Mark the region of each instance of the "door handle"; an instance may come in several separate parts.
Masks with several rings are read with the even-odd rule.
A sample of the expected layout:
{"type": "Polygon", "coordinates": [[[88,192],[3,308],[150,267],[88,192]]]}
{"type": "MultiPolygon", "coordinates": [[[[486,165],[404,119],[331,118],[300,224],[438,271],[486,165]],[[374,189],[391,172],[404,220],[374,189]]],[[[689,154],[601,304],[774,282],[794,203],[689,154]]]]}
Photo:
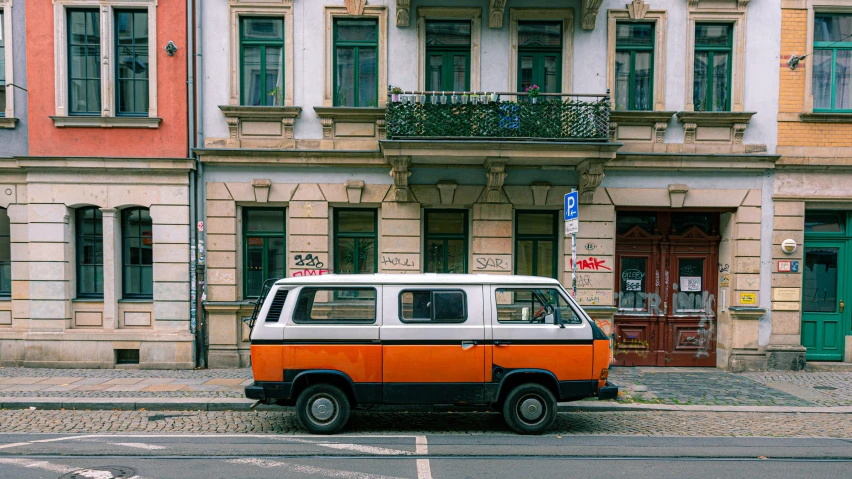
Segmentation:
{"type": "Polygon", "coordinates": [[[463,341],[461,344],[463,350],[466,350],[471,348],[476,345],[476,342],[474,341],[463,341]]]}
{"type": "Polygon", "coordinates": [[[844,307],[845,305],[843,300],[841,300],[839,304],[840,313],[842,313],[844,311],[844,307]]]}
{"type": "Polygon", "coordinates": [[[505,346],[511,344],[509,341],[494,341],[494,343],[492,343],[496,346],[505,346]]]}

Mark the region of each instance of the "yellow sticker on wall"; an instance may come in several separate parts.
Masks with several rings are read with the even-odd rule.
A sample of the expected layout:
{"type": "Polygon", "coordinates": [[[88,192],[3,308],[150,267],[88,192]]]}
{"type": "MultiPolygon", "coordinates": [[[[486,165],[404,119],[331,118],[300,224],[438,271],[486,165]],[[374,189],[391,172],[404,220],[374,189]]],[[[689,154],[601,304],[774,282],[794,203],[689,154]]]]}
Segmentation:
{"type": "Polygon", "coordinates": [[[740,304],[745,305],[752,305],[757,304],[757,300],[756,295],[755,293],[740,293],[740,304]]]}

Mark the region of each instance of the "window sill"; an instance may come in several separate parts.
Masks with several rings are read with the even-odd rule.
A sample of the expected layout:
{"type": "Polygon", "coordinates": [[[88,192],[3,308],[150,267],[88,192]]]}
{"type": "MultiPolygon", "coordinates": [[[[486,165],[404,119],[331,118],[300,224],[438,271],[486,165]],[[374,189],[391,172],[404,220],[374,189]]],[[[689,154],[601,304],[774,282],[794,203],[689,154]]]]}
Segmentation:
{"type": "Polygon", "coordinates": [[[808,123],[852,123],[852,113],[817,112],[811,113],[803,113],[799,115],[800,121],[808,123]]]}
{"type": "Polygon", "coordinates": [[[85,298],[77,298],[71,299],[72,303],[104,303],[104,298],[87,298],[83,297],[85,298]]]}
{"type": "Polygon", "coordinates": [[[62,128],[158,128],[162,118],[140,117],[111,117],[89,116],[51,116],[55,126],[62,128]]]}
{"type": "Polygon", "coordinates": [[[153,303],[153,299],[151,298],[133,298],[131,299],[120,299],[116,302],[121,303],[153,303]]]}
{"type": "Polygon", "coordinates": [[[16,126],[17,120],[18,122],[17,118],[11,117],[7,117],[3,116],[5,117],[0,117],[0,128],[5,129],[14,129],[16,126]]]}

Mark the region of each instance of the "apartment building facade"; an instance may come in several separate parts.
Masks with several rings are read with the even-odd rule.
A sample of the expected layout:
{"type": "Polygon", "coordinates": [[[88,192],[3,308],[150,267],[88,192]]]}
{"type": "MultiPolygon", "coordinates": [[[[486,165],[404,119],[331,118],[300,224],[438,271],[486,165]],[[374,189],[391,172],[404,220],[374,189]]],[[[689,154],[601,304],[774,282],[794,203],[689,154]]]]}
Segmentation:
{"type": "Polygon", "coordinates": [[[661,0],[487,1],[341,0],[317,3],[297,0],[216,0],[204,2],[198,48],[204,60],[200,73],[202,143],[196,150],[202,170],[204,310],[209,326],[209,366],[236,367],[248,364],[248,328],[242,323],[268,278],[340,273],[405,272],[526,274],[556,277],[570,289],[576,280],[577,298],[612,336],[616,365],[709,366],[741,369],[796,366],[800,352],[775,347],[782,336],[775,328],[771,303],[771,271],[779,79],[773,74],[782,25],[779,6],[744,0],[661,0]],[[563,196],[575,188],[580,194],[576,279],[572,275],[572,243],[563,226],[563,196]]]}

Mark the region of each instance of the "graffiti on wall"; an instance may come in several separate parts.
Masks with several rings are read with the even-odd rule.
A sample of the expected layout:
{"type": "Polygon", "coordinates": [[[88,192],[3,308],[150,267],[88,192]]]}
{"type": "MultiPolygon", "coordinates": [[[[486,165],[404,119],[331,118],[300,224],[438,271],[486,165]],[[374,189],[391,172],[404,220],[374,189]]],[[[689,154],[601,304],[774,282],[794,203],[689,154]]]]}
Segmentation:
{"type": "MultiPolygon", "coordinates": [[[[611,267],[607,266],[605,259],[598,258],[594,257],[590,257],[586,259],[582,259],[577,261],[577,270],[584,271],[588,270],[591,271],[611,271],[611,267]]],[[[573,267],[573,261],[569,259],[569,269],[573,267]]]]}

